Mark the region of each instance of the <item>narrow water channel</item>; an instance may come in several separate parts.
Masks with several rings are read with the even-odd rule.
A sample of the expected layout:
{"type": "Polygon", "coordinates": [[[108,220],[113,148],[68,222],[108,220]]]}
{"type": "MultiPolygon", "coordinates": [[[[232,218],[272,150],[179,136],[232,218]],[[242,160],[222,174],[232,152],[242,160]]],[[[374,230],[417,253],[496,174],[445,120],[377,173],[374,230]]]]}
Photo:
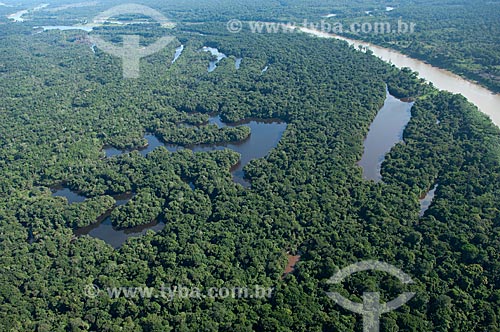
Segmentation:
{"type": "Polygon", "coordinates": [[[181,55],[184,49],[184,45],[181,45],[177,48],[176,48],[174,57],[171,63],[172,63],[172,64],[176,62],[177,60],[181,55]]]}
{"type": "MultiPolygon", "coordinates": [[[[79,228],[74,231],[75,236],[79,236],[88,235],[92,237],[98,238],[103,240],[115,248],[119,248],[129,238],[142,236],[149,230],[157,232],[164,228],[165,224],[160,222],[155,222],[126,229],[117,229],[112,226],[112,224],[109,211],[96,222],[88,226],[79,228]]],[[[87,198],[67,188],[59,186],[54,188],[52,196],[57,197],[65,197],[69,204],[82,202],[87,198]]],[[[136,195],[132,193],[117,195],[113,196],[116,207],[124,205],[136,195]]]]}
{"type": "MultiPolygon", "coordinates": [[[[212,144],[203,144],[191,146],[183,146],[172,144],[166,144],[162,142],[154,134],[147,134],[143,137],[148,141],[148,145],[144,149],[138,150],[144,157],[156,148],[162,146],[171,152],[176,152],[183,149],[190,149],[194,152],[208,152],[217,150],[230,149],[237,152],[241,155],[239,163],[235,165],[230,169],[233,176],[233,180],[245,187],[249,187],[250,183],[244,178],[244,173],[243,169],[251,160],[266,157],[271,150],[277,146],[283,134],[287,127],[287,124],[277,119],[264,120],[260,119],[248,119],[242,122],[226,124],[220,118],[220,116],[214,116],[209,118],[209,123],[214,124],[221,128],[228,126],[237,126],[244,125],[250,127],[251,131],[251,135],[243,141],[234,143],[212,144]]],[[[107,157],[117,156],[128,152],[118,150],[112,147],[105,147],[104,151],[107,157]]]]}

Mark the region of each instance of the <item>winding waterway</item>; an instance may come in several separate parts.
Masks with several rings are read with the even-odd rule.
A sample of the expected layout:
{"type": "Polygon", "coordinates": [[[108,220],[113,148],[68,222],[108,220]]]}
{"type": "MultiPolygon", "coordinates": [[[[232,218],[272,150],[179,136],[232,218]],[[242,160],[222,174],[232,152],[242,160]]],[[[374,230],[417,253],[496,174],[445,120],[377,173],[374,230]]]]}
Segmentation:
{"type": "MultiPolygon", "coordinates": [[[[210,118],[208,123],[220,127],[245,125],[251,128],[251,135],[245,140],[241,142],[215,145],[199,145],[188,147],[162,143],[154,134],[147,134],[143,137],[148,141],[148,145],[139,151],[144,157],[156,148],[162,146],[173,152],[188,148],[196,152],[206,152],[228,148],[241,154],[240,161],[230,169],[234,181],[246,187],[251,184],[244,179],[243,167],[253,159],[265,157],[272,148],[276,147],[287,126],[286,123],[276,120],[249,119],[238,123],[225,124],[218,115],[210,118]]],[[[149,230],[160,231],[166,225],[160,221],[127,229],[115,229],[112,225],[109,211],[94,224],[78,229],[74,232],[76,236],[88,235],[103,240],[115,248],[119,248],[128,238],[142,236],[149,230]]],[[[65,197],[69,204],[82,202],[87,198],[65,187],[60,186],[53,188],[53,196],[65,197]]],[[[123,151],[109,146],[104,148],[106,157],[112,157],[120,155],[131,151],[123,151]]],[[[112,197],[116,200],[116,206],[124,205],[132,198],[134,194],[126,194],[112,197]]],[[[194,184],[188,183],[191,189],[195,189],[194,184]]]]}
{"type": "MultiPolygon", "coordinates": [[[[92,237],[101,239],[115,248],[121,247],[126,240],[133,237],[138,237],[144,235],[149,230],[157,232],[163,229],[165,224],[161,222],[154,222],[126,229],[117,229],[113,227],[110,216],[111,211],[109,211],[93,224],[75,230],[74,232],[75,236],[79,236],[88,235],[92,237]]],[[[52,189],[53,191],[52,197],[63,197],[67,199],[68,204],[79,203],[84,202],[87,198],[65,187],[59,186],[52,189]]],[[[136,195],[130,192],[129,194],[116,195],[112,196],[115,200],[115,206],[117,207],[125,204],[136,195]]],[[[29,240],[32,241],[32,235],[29,240]]]]}
{"type": "MultiPolygon", "coordinates": [[[[148,145],[144,148],[139,150],[141,155],[145,156],[156,148],[162,146],[171,152],[176,152],[183,149],[190,149],[194,152],[208,152],[217,150],[230,149],[237,152],[241,155],[239,162],[231,168],[233,180],[245,187],[249,187],[250,183],[244,178],[244,173],[243,169],[251,160],[267,156],[270,150],[277,146],[287,126],[284,122],[274,119],[267,120],[257,119],[249,119],[236,123],[225,124],[218,115],[209,118],[208,124],[214,124],[221,128],[228,126],[237,126],[244,125],[250,127],[251,133],[248,138],[240,142],[216,144],[203,144],[191,146],[184,146],[173,144],[166,144],[162,142],[154,134],[147,134],[143,137],[148,141],[148,145]]],[[[107,157],[117,156],[129,151],[121,151],[112,147],[106,147],[104,150],[107,157]]]]}
{"type": "Polygon", "coordinates": [[[216,58],[215,60],[211,61],[210,62],[207,70],[208,72],[212,72],[217,68],[217,64],[223,59],[227,57],[224,53],[218,52],[220,51],[216,48],[215,48],[204,46],[201,50],[204,52],[210,52],[212,56],[215,56],[216,58]]]}
{"type": "Polygon", "coordinates": [[[345,41],[352,45],[357,49],[359,46],[368,48],[372,51],[374,55],[385,61],[393,64],[399,68],[408,67],[414,71],[418,72],[420,77],[432,83],[436,88],[454,93],[461,94],[478,107],[480,111],[489,116],[493,122],[500,127],[500,96],[477,84],[466,80],[459,76],[448,71],[434,67],[419,60],[414,59],[393,50],[374,45],[369,43],[351,39],[307,28],[300,28],[300,31],[320,37],[329,38],[333,38],[345,41]]]}
{"type": "MultiPolygon", "coordinates": [[[[144,235],[149,230],[157,232],[164,228],[165,224],[161,222],[154,222],[126,229],[117,229],[113,227],[110,216],[110,212],[103,216],[95,223],[78,229],[74,232],[76,236],[88,235],[95,238],[98,238],[106,242],[115,248],[121,247],[126,240],[133,237],[138,237],[144,235]]],[[[118,206],[124,205],[136,195],[129,192],[129,194],[125,194],[113,196],[115,200],[115,205],[118,206]]]]}
{"type": "MultiPolygon", "coordinates": [[[[404,55],[398,52],[371,44],[301,27],[301,31],[322,37],[335,38],[346,41],[357,48],[361,46],[369,49],[378,57],[400,68],[407,67],[419,73],[419,76],[432,83],[439,89],[461,94],[477,106],[481,111],[489,116],[496,125],[500,125],[500,96],[492,94],[489,90],[449,72],[432,66],[404,55]]],[[[219,127],[240,125],[244,124],[251,128],[251,136],[243,142],[218,145],[200,145],[189,147],[165,144],[152,134],[144,135],[148,142],[148,146],[139,152],[144,156],[159,146],[165,146],[169,151],[174,152],[187,147],[195,152],[204,152],[229,148],[241,154],[241,160],[231,171],[235,181],[245,186],[250,184],[244,180],[243,167],[252,159],[264,157],[277,145],[286,127],[286,123],[275,121],[250,120],[236,124],[225,124],[218,116],[210,118],[209,123],[218,125],[219,127]]],[[[386,101],[372,123],[364,143],[365,151],[359,164],[363,169],[364,178],[377,182],[381,180],[380,168],[385,156],[395,144],[401,141],[404,129],[411,117],[411,108],[413,104],[399,100],[387,93],[386,101]]],[[[164,227],[164,223],[154,223],[126,230],[117,230],[112,227],[109,216],[104,216],[102,221],[90,226],[75,231],[76,236],[85,234],[102,239],[116,248],[120,246],[130,237],[143,235],[148,229],[156,231],[160,230],[164,227]]],[[[53,195],[66,197],[69,204],[81,202],[86,198],[65,188],[59,188],[53,195]]],[[[437,188],[437,184],[425,196],[420,199],[420,216],[423,216],[431,204],[437,188]]],[[[202,50],[216,56],[216,60],[210,62],[208,72],[213,71],[217,67],[217,63],[226,56],[214,48],[204,47],[202,50]]],[[[125,152],[109,147],[105,149],[107,157],[115,156],[125,152]]],[[[129,198],[122,200],[117,200],[117,205],[126,203],[129,198]]],[[[241,62],[239,58],[235,65],[238,69],[241,62]]],[[[177,52],[182,53],[181,49],[176,49],[176,58],[177,52]]]]}

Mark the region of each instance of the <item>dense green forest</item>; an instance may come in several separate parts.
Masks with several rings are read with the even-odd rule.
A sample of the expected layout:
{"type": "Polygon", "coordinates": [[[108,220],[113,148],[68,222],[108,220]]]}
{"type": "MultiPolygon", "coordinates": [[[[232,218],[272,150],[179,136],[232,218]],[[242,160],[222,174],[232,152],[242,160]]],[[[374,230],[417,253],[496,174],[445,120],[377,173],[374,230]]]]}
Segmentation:
{"type": "MultiPolygon", "coordinates": [[[[495,92],[500,94],[500,1],[462,1],[450,0],[444,1],[422,0],[420,1],[399,1],[391,2],[386,6],[394,6],[394,10],[386,11],[384,5],[375,5],[367,6],[364,10],[344,15],[346,22],[389,22],[395,27],[399,18],[408,24],[415,23],[415,32],[402,34],[345,33],[351,37],[367,41],[397,50],[412,57],[423,60],[435,66],[449,70],[470,80],[476,81],[495,92]]],[[[340,19],[335,16],[334,21],[340,19]]]]}
{"type": "MultiPolygon", "coordinates": [[[[186,0],[172,5],[171,11],[186,21],[207,21],[194,26],[181,23],[172,31],[177,40],[158,53],[141,60],[141,76],[137,79],[122,79],[121,60],[91,47],[86,31],[34,31],[33,25],[75,22],[81,13],[90,15],[101,6],[68,9],[59,15],[38,12],[30,21],[19,23],[0,21],[0,331],[362,331],[362,317],[339,307],[325,293],[334,290],[360,303],[363,291],[379,291],[384,302],[407,290],[417,293],[406,305],[381,317],[381,331],[500,331],[500,130],[462,96],[441,92],[417,79],[409,69],[402,71],[341,41],[320,39],[301,34],[229,34],[224,21],[239,11],[251,19],[264,19],[272,14],[310,15],[320,7],[292,6],[296,1],[282,1],[271,11],[258,11],[258,4],[236,4],[225,12],[215,1],[202,8],[186,0]],[[165,142],[183,145],[242,141],[252,133],[245,125],[220,128],[205,123],[211,114],[220,114],[223,121],[234,122],[249,118],[280,119],[289,125],[276,148],[265,158],[252,160],[244,169],[251,188],[234,183],[230,171],[241,156],[230,150],[194,153],[187,148],[173,153],[160,146],[145,157],[135,150],[145,146],[144,133],[153,133],[165,142]],[[393,147],[382,166],[383,182],[365,181],[357,162],[362,158],[364,138],[386,95],[386,85],[393,96],[413,98],[412,118],[404,132],[404,142],[393,147]],[[102,294],[94,298],[86,296],[85,287],[158,286],[162,284],[201,288],[261,285],[274,288],[271,298],[184,299],[111,297],[102,294]],[[75,237],[74,231],[110,213],[113,225],[124,229],[156,220],[166,223],[163,231],[131,239],[116,250],[101,240],[88,236],[75,237]],[[340,285],[329,285],[328,278],[347,265],[369,259],[387,262],[410,274],[416,283],[407,287],[386,274],[366,272],[355,274],[340,285]],[[83,202],[70,204],[63,198],[52,196],[51,188],[63,185],[89,198],[83,202]],[[206,72],[211,55],[199,50],[204,46],[216,47],[227,55],[213,72],[206,72]],[[434,202],[423,217],[419,218],[419,198],[439,182],[434,202]],[[288,253],[302,255],[293,272],[283,276],[288,253]],[[106,159],[102,149],[109,146],[133,151],[106,159]],[[114,194],[136,193],[126,204],[115,208],[114,194]],[[185,44],[183,54],[172,64],[175,48],[185,44]],[[235,69],[235,58],[243,58],[240,69],[235,69]]],[[[93,31],[109,38],[122,33],[140,34],[146,44],[166,32],[155,24],[125,26],[103,26],[93,31]]],[[[1,13],[11,13],[12,8],[1,7],[1,13]]]]}

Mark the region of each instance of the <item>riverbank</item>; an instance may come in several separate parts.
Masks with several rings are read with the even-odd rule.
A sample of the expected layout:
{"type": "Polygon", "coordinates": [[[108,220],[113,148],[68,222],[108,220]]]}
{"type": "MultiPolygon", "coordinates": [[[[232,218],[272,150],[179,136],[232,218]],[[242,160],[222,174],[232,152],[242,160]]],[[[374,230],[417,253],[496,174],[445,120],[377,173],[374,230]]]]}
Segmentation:
{"type": "Polygon", "coordinates": [[[458,94],[462,94],[465,97],[472,103],[477,106],[480,111],[488,116],[496,126],[500,127],[500,96],[481,86],[446,70],[435,67],[424,62],[410,57],[394,50],[386,48],[362,41],[352,39],[333,34],[327,33],[317,30],[306,28],[299,28],[302,32],[323,38],[332,38],[345,41],[357,49],[362,48],[367,48],[371,50],[375,56],[400,68],[407,67],[416,72],[418,72],[420,77],[433,84],[436,88],[458,94]]]}

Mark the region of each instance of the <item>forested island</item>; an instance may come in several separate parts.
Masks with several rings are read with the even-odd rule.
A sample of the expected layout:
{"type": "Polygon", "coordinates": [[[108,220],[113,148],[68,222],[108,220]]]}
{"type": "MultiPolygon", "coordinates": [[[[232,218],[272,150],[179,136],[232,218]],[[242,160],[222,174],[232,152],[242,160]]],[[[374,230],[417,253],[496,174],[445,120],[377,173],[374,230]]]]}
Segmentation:
{"type": "MultiPolygon", "coordinates": [[[[258,20],[287,14],[286,18],[329,13],[336,7],[325,0],[313,8],[295,1],[232,3],[225,12],[215,0],[203,6],[189,1],[171,6],[144,3],[169,15],[178,25],[166,28],[154,23],[102,25],[90,32],[82,30],[35,30],[34,26],[75,25],[114,4],[65,7],[57,11],[41,10],[23,15],[25,22],[13,22],[6,16],[24,8],[0,6],[0,249],[0,331],[363,331],[362,317],[340,307],[325,294],[335,291],[361,304],[363,292],[380,292],[383,303],[408,290],[417,294],[404,306],[381,316],[381,331],[496,331],[500,329],[500,130],[462,96],[437,90],[408,69],[401,70],[342,41],[322,39],[304,34],[253,34],[243,29],[236,37],[226,29],[227,19],[237,17],[258,20]],[[387,91],[395,97],[412,101],[411,117],[399,141],[385,157],[380,170],[381,182],[366,180],[360,165],[369,128],[387,97],[387,91]],[[259,285],[274,289],[270,298],[185,298],[88,296],[88,285],[100,288],[127,286],[158,287],[163,284],[204,288],[259,285]],[[240,144],[254,133],[244,122],[250,119],[279,121],[287,126],[279,140],[264,158],[253,158],[243,169],[249,188],[236,183],[231,172],[242,156],[231,149],[196,152],[189,145],[240,144]],[[174,42],[140,61],[140,78],[123,79],[121,60],[92,45],[88,35],[96,33],[118,43],[114,36],[133,32],[147,45],[167,33],[176,37],[174,42]],[[118,249],[93,236],[79,236],[78,229],[100,222],[105,215],[120,230],[159,221],[163,229],[127,239],[118,249]],[[393,265],[410,275],[415,283],[406,286],[387,274],[367,272],[355,274],[336,286],[327,282],[332,275],[348,265],[365,260],[379,260],[393,265]],[[206,70],[214,56],[201,50],[210,46],[225,54],[213,71],[206,70]],[[73,202],[53,194],[62,187],[84,199],[73,202]],[[435,187],[433,200],[422,215],[420,206],[422,197],[435,187]],[[165,144],[141,154],[151,134],[165,144]],[[216,126],[208,120],[215,115],[232,126],[216,126]],[[186,147],[173,152],[166,149],[168,143],[186,147]],[[107,147],[124,152],[107,158],[107,147]],[[181,44],[183,52],[173,60],[181,44]]],[[[412,5],[414,17],[425,16],[424,3],[412,5]]],[[[479,73],[498,74],[480,61],[479,73]]],[[[422,34],[423,43],[440,43],[422,34]]],[[[489,46],[498,36],[492,33],[486,42],[489,46]]],[[[357,11],[359,4],[342,6],[357,11]]],[[[498,82],[483,81],[493,89],[498,82]]],[[[492,47],[493,59],[500,53],[492,47]]]]}

